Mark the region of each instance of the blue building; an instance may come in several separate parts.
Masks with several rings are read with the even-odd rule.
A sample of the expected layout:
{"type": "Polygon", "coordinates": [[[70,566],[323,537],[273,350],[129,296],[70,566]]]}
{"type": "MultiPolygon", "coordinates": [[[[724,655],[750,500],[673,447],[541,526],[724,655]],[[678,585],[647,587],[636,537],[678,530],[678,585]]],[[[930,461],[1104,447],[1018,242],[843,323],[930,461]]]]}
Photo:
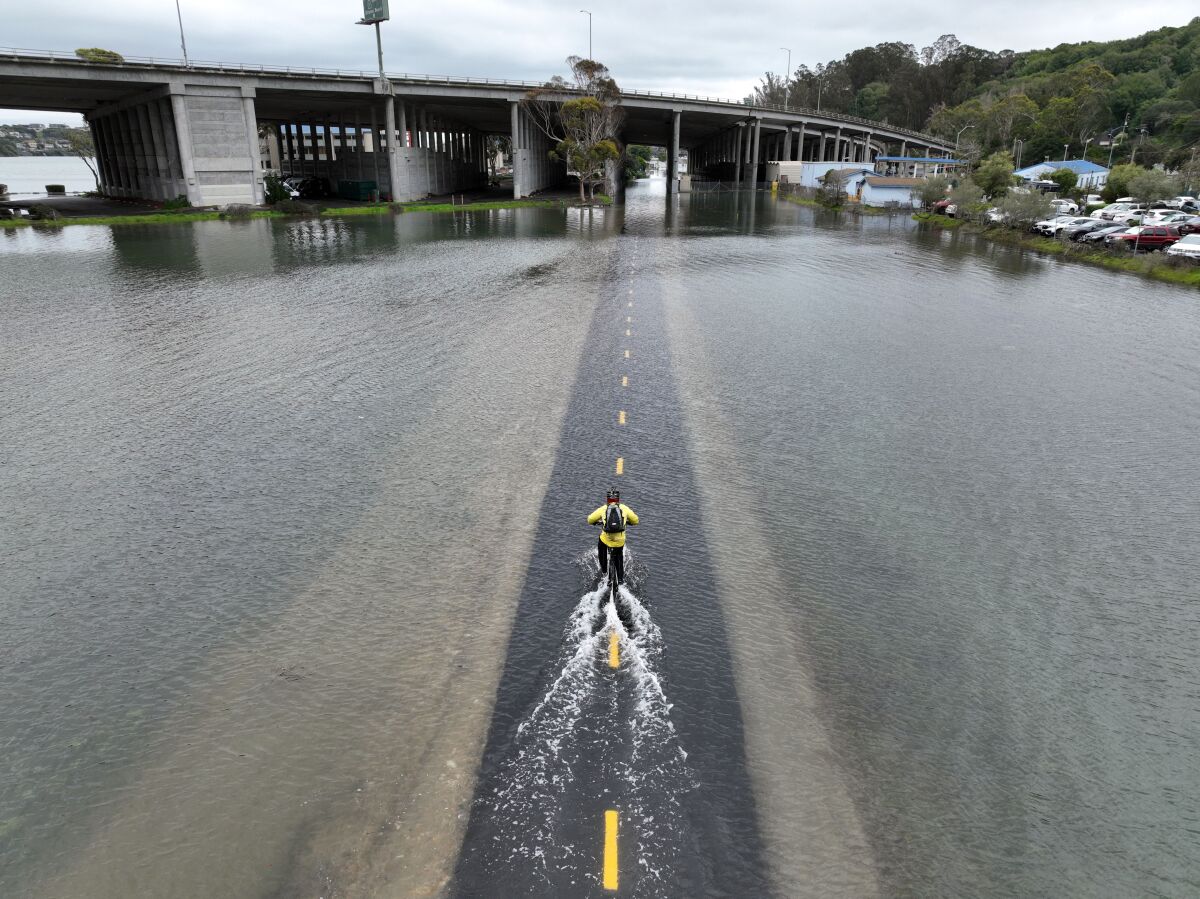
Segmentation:
{"type": "Polygon", "coordinates": [[[1049,160],[1014,171],[1015,175],[1027,181],[1037,181],[1046,179],[1050,173],[1060,169],[1068,169],[1077,175],[1077,188],[1100,189],[1106,184],[1109,172],[1106,167],[1086,160],[1074,159],[1075,160],[1053,161],[1049,160]]]}

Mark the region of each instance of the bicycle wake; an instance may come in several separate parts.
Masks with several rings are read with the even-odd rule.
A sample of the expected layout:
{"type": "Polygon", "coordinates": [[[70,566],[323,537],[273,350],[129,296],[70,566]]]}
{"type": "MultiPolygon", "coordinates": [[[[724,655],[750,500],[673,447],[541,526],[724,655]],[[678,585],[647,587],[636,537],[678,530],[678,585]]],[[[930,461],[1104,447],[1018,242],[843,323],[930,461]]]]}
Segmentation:
{"type": "Polygon", "coordinates": [[[604,808],[619,809],[622,822],[622,893],[655,895],[674,879],[685,823],[680,800],[695,785],[670,718],[671,709],[655,666],[662,650],[660,631],[628,582],[612,588],[607,577],[600,578],[598,556],[592,551],[577,561],[591,582],[600,584],[583,595],[570,613],[559,654],[538,700],[518,726],[491,789],[477,800],[491,825],[482,867],[508,880],[515,869],[525,869],[529,880],[546,884],[546,894],[600,894],[600,823],[604,808]],[[619,652],[610,653],[614,634],[619,652]]]}

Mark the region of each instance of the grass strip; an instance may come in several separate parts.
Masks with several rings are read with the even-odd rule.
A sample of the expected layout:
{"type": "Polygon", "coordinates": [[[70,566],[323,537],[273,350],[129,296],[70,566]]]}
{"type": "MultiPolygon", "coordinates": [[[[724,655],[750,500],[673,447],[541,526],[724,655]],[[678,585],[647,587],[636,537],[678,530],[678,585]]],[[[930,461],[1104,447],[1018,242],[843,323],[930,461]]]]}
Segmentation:
{"type": "MultiPolygon", "coordinates": [[[[217,210],[187,213],[155,213],[115,216],[75,217],[67,217],[56,219],[31,220],[26,218],[16,219],[0,219],[0,227],[6,228],[37,227],[59,227],[71,225],[121,225],[154,224],[205,221],[219,220],[224,217],[217,210]]],[[[256,210],[250,213],[250,218],[267,218],[282,217],[283,213],[270,210],[256,210]]],[[[228,217],[232,221],[246,218],[243,216],[228,217]]]]}

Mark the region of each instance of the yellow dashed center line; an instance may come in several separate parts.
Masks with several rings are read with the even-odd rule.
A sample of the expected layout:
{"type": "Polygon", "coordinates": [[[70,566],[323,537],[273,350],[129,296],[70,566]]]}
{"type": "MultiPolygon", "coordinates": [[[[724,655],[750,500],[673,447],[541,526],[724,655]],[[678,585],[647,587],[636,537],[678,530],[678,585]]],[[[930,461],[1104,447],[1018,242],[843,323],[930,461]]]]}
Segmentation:
{"type": "Polygon", "coordinates": [[[624,471],[624,461],[623,457],[618,457],[616,461],[616,465],[615,470],[616,475],[623,475],[624,471]]]}
{"type": "Polygon", "coordinates": [[[605,890],[614,891],[618,889],[618,812],[614,810],[605,810],[605,832],[603,870],[603,886],[605,890]]]}
{"type": "Polygon", "coordinates": [[[628,385],[628,377],[626,376],[622,376],[621,386],[623,387],[627,387],[628,385]]]}
{"type": "Polygon", "coordinates": [[[615,669],[619,667],[620,658],[619,657],[619,639],[616,631],[610,631],[609,644],[609,667],[615,669]]]}
{"type": "Polygon", "coordinates": [[[618,414],[618,425],[626,425],[626,413],[624,410],[620,410],[618,414]]]}

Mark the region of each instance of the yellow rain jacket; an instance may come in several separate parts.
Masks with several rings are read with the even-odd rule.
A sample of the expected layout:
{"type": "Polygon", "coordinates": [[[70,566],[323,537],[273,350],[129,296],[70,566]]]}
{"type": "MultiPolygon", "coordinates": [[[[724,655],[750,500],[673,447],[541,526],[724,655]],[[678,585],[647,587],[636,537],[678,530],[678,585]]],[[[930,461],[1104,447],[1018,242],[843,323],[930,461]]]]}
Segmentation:
{"type": "MultiPolygon", "coordinates": [[[[613,548],[622,547],[625,543],[625,532],[610,534],[601,530],[600,540],[606,545],[613,548]]],[[[623,503],[618,504],[625,519],[627,527],[637,525],[639,520],[635,512],[623,503]]],[[[600,524],[602,527],[607,507],[607,503],[589,515],[587,520],[590,525],[600,524]]]]}

